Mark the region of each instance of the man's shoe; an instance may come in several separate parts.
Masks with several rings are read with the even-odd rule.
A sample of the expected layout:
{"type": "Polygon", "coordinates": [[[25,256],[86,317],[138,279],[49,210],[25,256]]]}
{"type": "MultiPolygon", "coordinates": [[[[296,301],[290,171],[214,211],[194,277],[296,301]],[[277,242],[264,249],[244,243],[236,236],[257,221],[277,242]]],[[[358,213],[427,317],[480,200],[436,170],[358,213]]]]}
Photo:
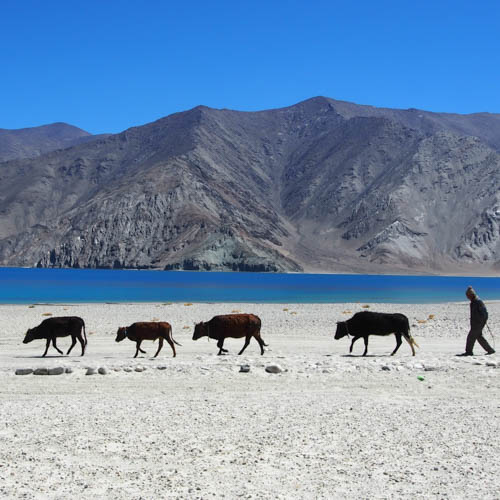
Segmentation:
{"type": "Polygon", "coordinates": [[[473,353],[472,353],[465,352],[465,353],[455,355],[459,357],[469,356],[473,356],[473,353]]]}
{"type": "Polygon", "coordinates": [[[496,351],[492,349],[492,350],[487,352],[486,355],[491,355],[495,353],[496,351]]]}

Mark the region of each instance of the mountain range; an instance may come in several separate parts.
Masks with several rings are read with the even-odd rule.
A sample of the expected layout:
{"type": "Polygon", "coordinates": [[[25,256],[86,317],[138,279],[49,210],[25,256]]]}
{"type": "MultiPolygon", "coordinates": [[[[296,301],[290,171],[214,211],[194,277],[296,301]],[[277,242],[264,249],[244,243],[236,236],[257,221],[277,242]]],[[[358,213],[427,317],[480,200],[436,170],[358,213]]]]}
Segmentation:
{"type": "Polygon", "coordinates": [[[64,123],[14,131],[0,129],[0,265],[6,266],[271,271],[497,274],[500,267],[500,114],[482,113],[466,115],[363,106],[319,96],[286,108],[245,112],[199,106],[120,133],[94,136],[64,123]]]}

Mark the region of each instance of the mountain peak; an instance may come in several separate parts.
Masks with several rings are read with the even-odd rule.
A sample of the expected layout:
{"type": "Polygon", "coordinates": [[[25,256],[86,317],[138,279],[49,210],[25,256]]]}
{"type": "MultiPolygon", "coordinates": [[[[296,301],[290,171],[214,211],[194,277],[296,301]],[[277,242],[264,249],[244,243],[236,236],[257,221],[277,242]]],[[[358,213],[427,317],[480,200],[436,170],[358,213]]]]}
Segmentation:
{"type": "Polygon", "coordinates": [[[58,149],[63,149],[87,140],[92,136],[87,132],[77,127],[61,122],[57,122],[51,124],[34,127],[15,129],[0,129],[0,161],[6,161],[11,159],[35,157],[48,152],[58,149]]]}

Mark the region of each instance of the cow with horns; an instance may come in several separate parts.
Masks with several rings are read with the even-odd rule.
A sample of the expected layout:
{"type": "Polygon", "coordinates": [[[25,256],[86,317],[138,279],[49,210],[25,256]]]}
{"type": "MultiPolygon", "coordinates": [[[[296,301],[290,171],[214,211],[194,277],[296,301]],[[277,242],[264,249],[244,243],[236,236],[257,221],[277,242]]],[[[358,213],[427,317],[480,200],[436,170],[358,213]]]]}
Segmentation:
{"type": "Polygon", "coordinates": [[[346,321],[337,322],[337,327],[334,339],[340,339],[346,336],[353,336],[349,352],[352,353],[354,342],[360,338],[364,339],[365,348],[363,356],[366,356],[368,348],[368,339],[369,335],[374,335],[385,336],[391,334],[396,335],[396,346],[391,355],[395,354],[399,348],[402,342],[402,336],[408,342],[411,348],[413,357],[415,353],[414,346],[419,347],[411,335],[408,318],[404,315],[399,313],[382,313],[367,311],[363,311],[357,313],[351,318],[346,321]]]}

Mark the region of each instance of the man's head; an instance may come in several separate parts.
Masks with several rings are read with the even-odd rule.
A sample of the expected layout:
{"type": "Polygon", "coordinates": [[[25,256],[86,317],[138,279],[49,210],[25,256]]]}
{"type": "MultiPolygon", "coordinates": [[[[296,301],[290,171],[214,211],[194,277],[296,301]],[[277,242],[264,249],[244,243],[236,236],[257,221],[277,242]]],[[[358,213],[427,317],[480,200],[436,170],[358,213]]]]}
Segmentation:
{"type": "Polygon", "coordinates": [[[472,287],[473,286],[469,286],[466,291],[465,293],[468,299],[472,301],[473,300],[477,298],[477,295],[475,291],[472,287]]]}

